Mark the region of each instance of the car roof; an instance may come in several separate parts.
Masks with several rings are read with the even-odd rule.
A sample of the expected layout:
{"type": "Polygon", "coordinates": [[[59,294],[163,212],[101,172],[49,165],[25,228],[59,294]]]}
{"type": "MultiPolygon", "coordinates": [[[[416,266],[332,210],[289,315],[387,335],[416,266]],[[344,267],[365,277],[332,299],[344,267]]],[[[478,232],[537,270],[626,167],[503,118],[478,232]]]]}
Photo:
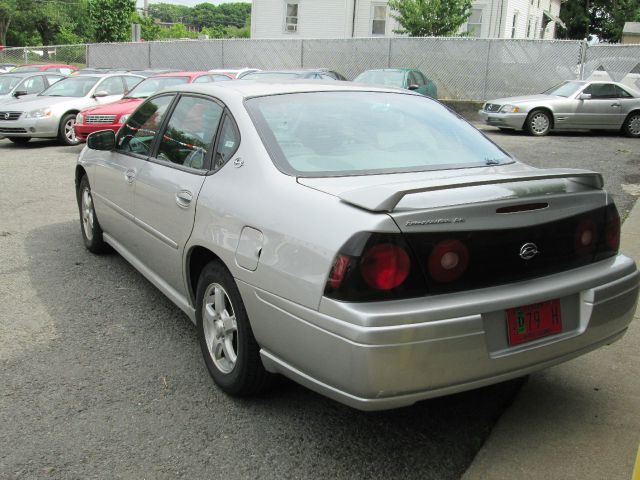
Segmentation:
{"type": "Polygon", "coordinates": [[[422,95],[402,89],[356,84],[346,81],[293,80],[289,81],[258,81],[241,79],[233,82],[228,82],[182,85],[165,90],[170,91],[199,93],[213,95],[223,92],[232,93],[238,97],[249,98],[263,96],[297,93],[326,92],[351,91],[400,93],[423,97],[422,95]]]}
{"type": "Polygon", "coordinates": [[[44,75],[51,76],[58,76],[66,78],[66,76],[58,72],[31,71],[33,72],[8,72],[0,74],[0,77],[16,77],[25,78],[35,76],[40,76],[44,75]]]}
{"type": "Polygon", "coordinates": [[[403,72],[418,71],[420,70],[409,68],[385,68],[381,69],[370,69],[363,72],[362,73],[377,71],[392,72],[403,72]]]}
{"type": "Polygon", "coordinates": [[[307,73],[314,73],[312,72],[325,73],[331,70],[324,68],[314,68],[312,69],[294,69],[272,70],[264,70],[252,72],[250,73],[255,74],[262,74],[283,73],[294,73],[298,74],[307,73]]]}
{"type": "Polygon", "coordinates": [[[166,77],[187,76],[192,78],[204,75],[208,75],[215,74],[215,72],[203,71],[179,71],[175,72],[172,72],[153,75],[153,77],[166,77]]]}

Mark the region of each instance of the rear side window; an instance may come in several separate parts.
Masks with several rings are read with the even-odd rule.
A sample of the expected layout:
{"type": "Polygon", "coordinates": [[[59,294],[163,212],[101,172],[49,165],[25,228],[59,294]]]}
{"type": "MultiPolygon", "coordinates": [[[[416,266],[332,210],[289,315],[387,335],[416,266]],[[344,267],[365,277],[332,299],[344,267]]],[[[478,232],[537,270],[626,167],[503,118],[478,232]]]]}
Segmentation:
{"type": "Polygon", "coordinates": [[[227,115],[221,128],[220,135],[215,154],[214,161],[213,170],[216,171],[220,169],[231,158],[238,148],[240,141],[240,136],[239,131],[235,122],[229,115],[227,115]]]}
{"type": "Polygon", "coordinates": [[[617,86],[615,86],[618,98],[633,98],[631,94],[622,88],[616,85],[617,86]]]}
{"type": "Polygon", "coordinates": [[[166,95],[157,97],[143,103],[120,130],[118,136],[116,150],[125,153],[132,153],[147,156],[150,154],[155,136],[174,97],[173,95],[166,95]]]}
{"type": "Polygon", "coordinates": [[[207,156],[213,144],[214,139],[224,108],[215,102],[199,97],[184,96],[179,101],[173,112],[161,139],[158,151],[157,159],[167,161],[179,165],[196,169],[205,169],[207,156]]]}

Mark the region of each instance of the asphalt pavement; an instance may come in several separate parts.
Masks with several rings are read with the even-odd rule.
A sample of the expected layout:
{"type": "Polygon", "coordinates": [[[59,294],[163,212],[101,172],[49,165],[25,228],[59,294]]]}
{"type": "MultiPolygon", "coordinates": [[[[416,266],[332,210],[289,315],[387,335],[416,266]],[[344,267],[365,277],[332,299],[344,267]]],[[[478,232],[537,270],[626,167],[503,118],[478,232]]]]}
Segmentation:
{"type": "MultiPolygon", "coordinates": [[[[523,381],[516,381],[420,403],[412,407],[388,412],[362,413],[343,406],[283,379],[270,394],[243,400],[232,399],[216,389],[203,365],[193,326],[185,316],[117,254],[94,256],[83,249],[74,195],[73,172],[79,147],[61,147],[49,142],[35,142],[19,147],[0,139],[0,479],[27,478],[383,478],[457,479],[466,471],[500,417],[515,397],[523,381]]],[[[531,165],[588,168],[602,171],[623,215],[630,210],[639,192],[640,142],[615,136],[556,135],[543,139],[491,132],[490,137],[531,165]]],[[[558,389],[575,381],[577,361],[532,376],[531,384],[542,375],[557,375],[558,389]]],[[[585,415],[599,415],[602,405],[587,402],[585,415]]],[[[620,362],[637,359],[629,349],[620,349],[620,362]]]]}

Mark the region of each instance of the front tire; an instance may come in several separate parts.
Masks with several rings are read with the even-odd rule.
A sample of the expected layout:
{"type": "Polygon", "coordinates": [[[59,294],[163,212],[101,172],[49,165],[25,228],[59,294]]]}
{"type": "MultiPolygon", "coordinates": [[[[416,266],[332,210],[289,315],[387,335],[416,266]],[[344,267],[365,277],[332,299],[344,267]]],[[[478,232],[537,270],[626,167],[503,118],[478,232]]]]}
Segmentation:
{"type": "Polygon", "coordinates": [[[552,120],[551,116],[548,112],[541,110],[535,110],[528,115],[526,122],[526,128],[529,133],[534,136],[544,136],[548,134],[551,130],[552,126],[552,120]]]}
{"type": "Polygon", "coordinates": [[[629,137],[634,138],[640,138],[640,112],[632,112],[627,118],[624,123],[622,129],[624,134],[629,137]]]}
{"type": "Polygon", "coordinates": [[[8,137],[9,140],[15,144],[20,145],[22,145],[28,143],[31,139],[31,137],[8,137]]]}
{"type": "Polygon", "coordinates": [[[76,114],[71,113],[65,115],[62,119],[59,126],[58,139],[61,144],[68,146],[73,146],[78,144],[79,142],[75,134],[75,128],[76,114]]]}
{"type": "Polygon", "coordinates": [[[80,217],[81,230],[84,243],[86,248],[91,252],[96,254],[103,253],[110,251],[110,247],[103,241],[103,232],[97,219],[93,203],[93,198],[91,192],[91,188],[87,177],[85,174],[78,185],[77,195],[80,217]]]}
{"type": "Polygon", "coordinates": [[[203,269],[198,282],[196,298],[196,310],[197,328],[201,349],[208,371],[217,385],[228,394],[236,396],[248,395],[264,391],[270,384],[273,376],[265,370],[260,358],[259,347],[254,337],[244,305],[238,289],[229,271],[220,262],[210,262],[203,269]]]}

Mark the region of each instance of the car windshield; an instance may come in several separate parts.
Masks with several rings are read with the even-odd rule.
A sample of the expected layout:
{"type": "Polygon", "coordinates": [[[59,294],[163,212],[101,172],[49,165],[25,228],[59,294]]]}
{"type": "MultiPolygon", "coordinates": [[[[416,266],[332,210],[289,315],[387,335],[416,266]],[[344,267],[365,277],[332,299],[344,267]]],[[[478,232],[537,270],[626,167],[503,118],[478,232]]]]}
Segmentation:
{"type": "Polygon", "coordinates": [[[556,86],[542,93],[549,95],[559,96],[564,97],[568,97],[576,93],[580,89],[585,85],[579,82],[568,81],[556,86]]]}
{"type": "Polygon", "coordinates": [[[98,82],[99,78],[86,76],[75,77],[67,78],[60,80],[40,94],[42,96],[53,96],[76,97],[83,97],[87,95],[95,84],[98,82]]]}
{"type": "Polygon", "coordinates": [[[342,91],[344,92],[315,92],[257,97],[246,101],[247,108],[272,158],[280,170],[290,175],[301,176],[330,176],[427,170],[501,164],[512,162],[508,155],[465,121],[452,113],[445,107],[424,97],[399,93],[342,91]]]}
{"type": "Polygon", "coordinates": [[[5,95],[9,93],[17,86],[21,79],[21,77],[14,77],[8,76],[2,75],[4,76],[0,76],[0,95],[5,95]]]}
{"type": "Polygon", "coordinates": [[[178,77],[152,77],[144,80],[128,93],[125,98],[146,98],[163,89],[182,84],[185,84],[189,82],[189,77],[185,76],[178,77]]]}
{"type": "Polygon", "coordinates": [[[292,72],[255,72],[243,76],[242,79],[245,80],[278,80],[295,79],[300,78],[304,75],[302,73],[292,72]]]}
{"type": "Polygon", "coordinates": [[[373,71],[365,71],[354,79],[354,83],[361,83],[371,85],[380,85],[392,87],[402,87],[404,82],[405,72],[401,71],[373,71]]]}
{"type": "Polygon", "coordinates": [[[17,67],[12,70],[13,73],[31,73],[40,71],[40,68],[36,67],[27,66],[23,66],[21,67],[17,67]]]}

